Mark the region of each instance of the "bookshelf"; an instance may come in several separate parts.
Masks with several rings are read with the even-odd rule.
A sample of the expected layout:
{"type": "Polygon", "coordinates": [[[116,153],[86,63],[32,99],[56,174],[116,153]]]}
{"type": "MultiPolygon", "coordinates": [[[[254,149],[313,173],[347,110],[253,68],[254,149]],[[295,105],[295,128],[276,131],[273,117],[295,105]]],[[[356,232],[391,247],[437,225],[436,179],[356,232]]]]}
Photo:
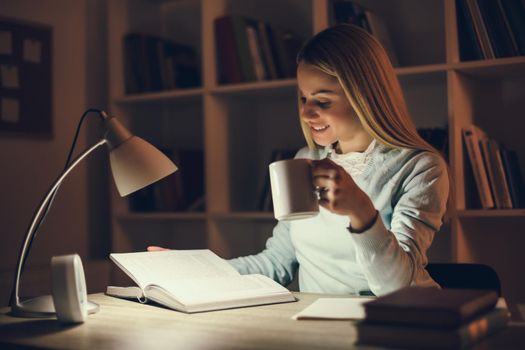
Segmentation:
{"type": "MultiPolygon", "coordinates": [[[[295,78],[222,85],[218,84],[213,19],[228,14],[247,16],[292,30],[306,38],[329,25],[329,0],[183,0],[175,1],[115,0],[108,2],[109,61],[111,112],[122,118],[138,135],[162,147],[203,149],[206,208],[203,212],[135,213],[128,211],[127,199],[120,199],[112,189],[112,250],[116,252],[142,250],[150,243],[181,249],[209,247],[225,258],[254,253],[261,250],[275,223],[271,213],[257,211],[256,204],[272,149],[301,148],[304,144],[297,118],[295,78]],[[169,38],[194,47],[201,61],[202,87],[124,95],[122,36],[131,31],[140,31],[169,38]]],[[[525,56],[461,62],[459,55],[455,0],[401,1],[362,0],[356,2],[374,11],[392,31],[392,43],[398,56],[399,65],[396,69],[410,110],[418,127],[449,127],[449,164],[453,178],[454,200],[449,220],[436,239],[429,255],[434,261],[481,262],[493,265],[502,278],[504,293],[511,299],[524,300],[525,280],[517,277],[517,267],[525,263],[520,246],[525,246],[525,236],[519,232],[525,223],[525,210],[482,210],[468,208],[469,187],[466,180],[461,127],[470,123],[477,124],[518,153],[521,165],[525,167],[525,142],[519,130],[524,130],[525,90],[525,56]]]]}

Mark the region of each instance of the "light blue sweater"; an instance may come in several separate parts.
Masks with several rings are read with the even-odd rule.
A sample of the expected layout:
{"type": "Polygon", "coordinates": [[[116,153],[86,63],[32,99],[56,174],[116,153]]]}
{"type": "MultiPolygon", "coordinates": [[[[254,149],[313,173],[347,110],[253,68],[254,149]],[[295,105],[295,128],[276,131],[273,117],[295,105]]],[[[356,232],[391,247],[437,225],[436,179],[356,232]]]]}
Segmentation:
{"type": "MultiPolygon", "coordinates": [[[[439,230],[446,209],[449,187],[446,163],[438,156],[430,152],[405,149],[392,149],[378,143],[370,153],[362,174],[353,178],[356,184],[369,196],[380,215],[372,227],[361,234],[351,233],[347,230],[350,222],[349,217],[334,214],[322,208],[316,217],[288,222],[281,221],[275,226],[272,237],[268,239],[265,249],[259,254],[233,259],[229,262],[242,274],[259,273],[270,277],[286,286],[298,271],[300,291],[304,292],[354,294],[364,291],[371,291],[376,295],[382,295],[408,285],[432,286],[436,285],[424,268],[427,263],[426,252],[432,242],[435,232],[439,230]]],[[[311,151],[305,148],[298,152],[296,158],[320,159],[326,157],[326,150],[311,151]]]]}

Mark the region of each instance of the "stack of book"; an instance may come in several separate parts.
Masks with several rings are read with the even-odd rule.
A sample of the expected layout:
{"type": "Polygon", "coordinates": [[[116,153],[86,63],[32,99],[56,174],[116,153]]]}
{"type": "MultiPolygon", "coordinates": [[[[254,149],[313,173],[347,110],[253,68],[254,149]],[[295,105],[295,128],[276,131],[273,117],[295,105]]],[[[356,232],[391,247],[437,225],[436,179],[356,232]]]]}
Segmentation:
{"type": "Polygon", "coordinates": [[[493,139],[489,138],[485,132],[479,127],[475,125],[468,125],[462,129],[466,153],[466,157],[469,161],[470,169],[467,165],[467,173],[471,171],[476,188],[473,192],[477,193],[477,198],[471,198],[470,207],[480,206],[485,209],[500,209],[525,208],[525,185],[518,158],[516,152],[508,149],[493,139]]]}
{"type": "Polygon", "coordinates": [[[493,59],[495,58],[525,55],[525,8],[521,0],[456,0],[456,6],[461,60],[493,59]]]}
{"type": "Polygon", "coordinates": [[[292,32],[275,26],[271,26],[265,22],[234,15],[221,16],[214,21],[218,71],[218,82],[224,84],[279,79],[295,77],[296,65],[296,56],[303,43],[303,39],[292,32]]]}
{"type": "Polygon", "coordinates": [[[506,326],[509,319],[509,314],[503,299],[498,299],[496,291],[461,289],[443,289],[419,287],[407,287],[364,304],[365,314],[364,320],[356,324],[358,343],[395,347],[419,349],[458,349],[476,343],[506,326]]]}

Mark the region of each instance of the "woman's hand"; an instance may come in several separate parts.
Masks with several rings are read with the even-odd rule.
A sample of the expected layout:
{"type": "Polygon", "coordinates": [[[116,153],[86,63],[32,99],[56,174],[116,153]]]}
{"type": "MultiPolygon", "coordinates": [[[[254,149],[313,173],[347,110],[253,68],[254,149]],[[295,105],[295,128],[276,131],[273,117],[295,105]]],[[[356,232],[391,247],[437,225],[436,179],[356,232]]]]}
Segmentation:
{"type": "Polygon", "coordinates": [[[148,246],[147,249],[147,251],[151,252],[160,251],[164,251],[169,250],[169,249],[157,246],[148,246]]]}
{"type": "Polygon", "coordinates": [[[376,218],[376,211],[374,206],[368,195],[360,189],[349,174],[340,166],[329,159],[312,160],[312,171],[314,186],[318,187],[320,205],[330,211],[336,214],[350,216],[352,229],[359,231],[362,227],[366,227],[376,218]]]}

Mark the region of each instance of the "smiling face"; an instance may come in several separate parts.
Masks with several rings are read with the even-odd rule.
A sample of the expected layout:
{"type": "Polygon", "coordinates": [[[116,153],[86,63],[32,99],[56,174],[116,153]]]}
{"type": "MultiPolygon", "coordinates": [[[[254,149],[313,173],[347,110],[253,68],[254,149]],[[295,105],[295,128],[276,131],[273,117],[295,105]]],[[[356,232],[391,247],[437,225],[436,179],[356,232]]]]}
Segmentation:
{"type": "Polygon", "coordinates": [[[338,141],[339,151],[345,153],[352,151],[362,151],[369,145],[372,139],[364,129],[359,119],[350,104],[341,86],[335,77],[329,75],[309,64],[302,62],[298,64],[297,77],[301,102],[300,113],[301,120],[309,126],[314,142],[319,145],[326,146],[338,141]]]}

